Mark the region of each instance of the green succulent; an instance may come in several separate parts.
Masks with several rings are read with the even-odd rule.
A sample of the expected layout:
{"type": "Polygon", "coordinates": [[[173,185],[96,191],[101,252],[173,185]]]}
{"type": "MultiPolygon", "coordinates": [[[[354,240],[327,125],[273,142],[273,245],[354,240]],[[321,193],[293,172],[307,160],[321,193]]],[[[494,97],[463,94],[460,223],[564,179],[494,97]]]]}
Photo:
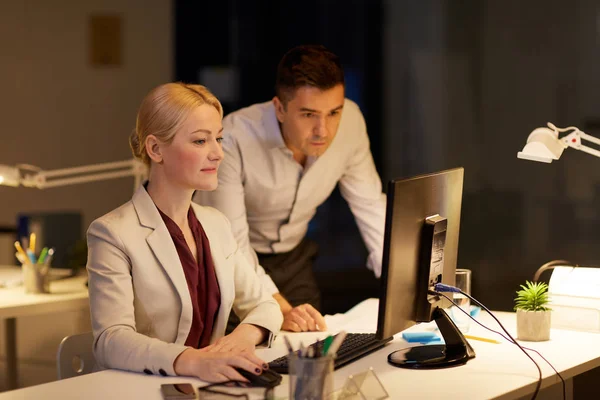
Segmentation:
{"type": "Polygon", "coordinates": [[[543,282],[534,282],[526,281],[526,285],[519,285],[523,289],[516,292],[517,296],[515,299],[515,310],[534,311],[547,311],[552,310],[546,306],[549,304],[548,289],[548,285],[543,282]]]}

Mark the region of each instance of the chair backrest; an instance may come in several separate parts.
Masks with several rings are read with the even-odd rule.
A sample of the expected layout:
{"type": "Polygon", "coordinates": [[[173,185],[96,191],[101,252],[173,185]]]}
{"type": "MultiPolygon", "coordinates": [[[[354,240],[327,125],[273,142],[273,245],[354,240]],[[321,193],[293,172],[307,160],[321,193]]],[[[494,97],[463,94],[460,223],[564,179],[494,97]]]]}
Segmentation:
{"type": "Polygon", "coordinates": [[[65,337],[61,342],[58,349],[57,358],[57,362],[58,380],[86,374],[93,371],[95,364],[95,359],[93,353],[93,335],[91,331],[86,333],[73,335],[65,337]]]}

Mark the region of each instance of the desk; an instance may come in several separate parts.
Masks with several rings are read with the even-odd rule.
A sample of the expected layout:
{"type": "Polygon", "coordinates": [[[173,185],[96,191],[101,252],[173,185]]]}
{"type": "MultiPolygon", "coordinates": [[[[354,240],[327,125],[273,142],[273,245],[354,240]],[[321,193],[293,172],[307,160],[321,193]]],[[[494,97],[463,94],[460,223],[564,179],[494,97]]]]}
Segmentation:
{"type": "MultiPolygon", "coordinates": [[[[463,366],[440,370],[428,370],[415,371],[395,368],[387,364],[386,357],[392,351],[406,346],[400,335],[396,335],[395,340],[382,349],[335,371],[335,388],[341,387],[349,374],[358,373],[372,366],[390,394],[390,398],[431,399],[515,399],[532,394],[538,378],[535,366],[516,346],[504,341],[500,344],[470,341],[478,356],[463,366]]],[[[201,381],[192,378],[151,376],[116,370],[107,370],[87,375],[0,394],[0,400],[17,399],[54,399],[59,400],[82,399],[161,399],[160,385],[164,383],[189,382],[196,386],[204,385],[201,381]]],[[[527,343],[528,347],[534,348],[542,353],[566,379],[600,366],[600,334],[569,331],[552,330],[552,338],[549,342],[527,343]]],[[[340,327],[361,327],[360,331],[366,331],[365,323],[375,323],[376,317],[377,299],[363,302],[343,316],[327,317],[329,326],[333,331],[340,327]]],[[[258,355],[268,361],[286,353],[280,334],[272,349],[257,349],[258,355]]],[[[543,388],[560,382],[557,376],[537,355],[533,354],[543,371],[543,388]]],[[[515,332],[515,313],[496,313],[510,332],[515,332]]],[[[323,337],[323,333],[288,334],[293,342],[307,342],[318,337],[323,337]]],[[[287,398],[288,382],[286,375],[282,384],[276,389],[276,398],[287,398]]],[[[481,336],[494,337],[481,328],[473,326],[471,334],[481,336]]],[[[482,323],[489,324],[492,319],[480,316],[482,323]]]]}
{"type": "MultiPolygon", "coordinates": [[[[50,283],[50,294],[26,294],[22,285],[0,289],[0,319],[5,319],[5,348],[7,373],[6,378],[6,387],[10,390],[18,387],[18,372],[16,338],[16,318],[27,316],[86,309],[89,307],[88,292],[85,282],[88,276],[83,275],[75,277],[52,281],[50,283]]],[[[0,266],[0,281],[5,277],[12,277],[20,267],[8,266],[0,266]]]]}

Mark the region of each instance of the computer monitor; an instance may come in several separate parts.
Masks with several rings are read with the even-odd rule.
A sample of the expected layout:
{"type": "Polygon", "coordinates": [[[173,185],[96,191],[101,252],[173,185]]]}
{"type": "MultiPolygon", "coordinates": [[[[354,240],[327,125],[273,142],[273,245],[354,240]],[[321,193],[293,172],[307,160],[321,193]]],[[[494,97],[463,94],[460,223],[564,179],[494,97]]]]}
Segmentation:
{"type": "Polygon", "coordinates": [[[462,334],[443,309],[452,305],[449,301],[431,293],[435,284],[441,282],[453,286],[457,259],[464,171],[462,167],[435,173],[399,180],[391,180],[388,186],[386,220],[381,282],[382,286],[378,319],[378,334],[385,338],[404,330],[417,323],[435,321],[445,341],[445,345],[432,345],[413,347],[396,351],[388,356],[388,361],[393,365],[408,368],[442,368],[466,363],[475,353],[462,334]]]}

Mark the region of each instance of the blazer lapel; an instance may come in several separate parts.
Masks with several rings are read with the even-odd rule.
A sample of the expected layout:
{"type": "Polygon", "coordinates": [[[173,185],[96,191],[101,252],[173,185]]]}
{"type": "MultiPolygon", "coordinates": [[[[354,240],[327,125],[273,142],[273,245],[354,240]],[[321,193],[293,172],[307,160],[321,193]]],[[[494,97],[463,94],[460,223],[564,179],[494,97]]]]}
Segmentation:
{"type": "Polygon", "coordinates": [[[189,291],[181,262],[172,239],[154,203],[148,194],[143,184],[135,193],[132,199],[133,204],[138,216],[141,225],[142,225],[154,230],[147,236],[146,241],[158,261],[171,281],[181,301],[181,312],[176,343],[184,344],[191,328],[192,320],[192,308],[191,299],[189,291]]]}

